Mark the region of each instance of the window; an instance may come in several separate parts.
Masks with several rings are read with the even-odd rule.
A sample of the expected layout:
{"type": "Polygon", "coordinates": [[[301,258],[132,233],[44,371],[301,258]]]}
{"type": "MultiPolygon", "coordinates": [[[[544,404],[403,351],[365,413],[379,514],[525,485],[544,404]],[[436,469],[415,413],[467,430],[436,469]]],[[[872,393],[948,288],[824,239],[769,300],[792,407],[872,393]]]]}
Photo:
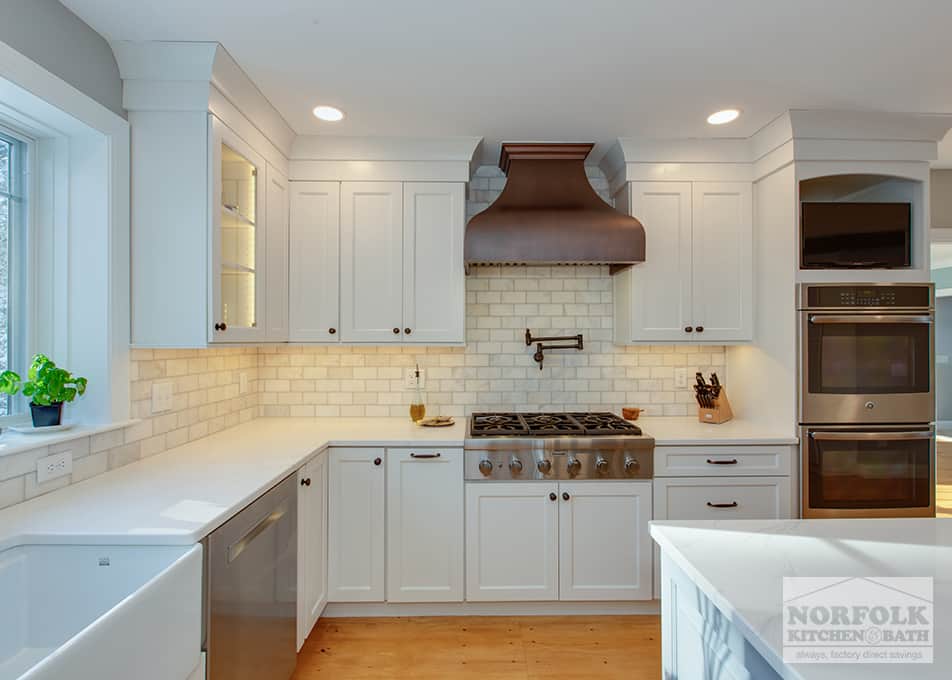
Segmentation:
{"type": "MultiPolygon", "coordinates": [[[[29,149],[27,142],[10,132],[0,128],[0,371],[11,369],[22,373],[25,367],[18,352],[23,352],[24,327],[26,250],[26,227],[28,218],[27,201],[27,156],[29,149]]],[[[10,396],[0,395],[0,416],[11,415],[15,408],[10,396]]]]}

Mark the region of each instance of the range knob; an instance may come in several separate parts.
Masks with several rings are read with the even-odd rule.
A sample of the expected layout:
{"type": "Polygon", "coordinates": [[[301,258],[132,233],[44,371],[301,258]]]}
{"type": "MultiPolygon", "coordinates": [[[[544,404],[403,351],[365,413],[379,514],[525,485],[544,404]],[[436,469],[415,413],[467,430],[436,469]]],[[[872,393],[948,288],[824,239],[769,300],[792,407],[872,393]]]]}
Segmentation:
{"type": "Polygon", "coordinates": [[[493,465],[491,461],[487,459],[482,459],[478,465],[478,469],[484,476],[488,476],[492,473],[493,465]]]}
{"type": "Polygon", "coordinates": [[[542,459],[537,462],[537,468],[540,473],[545,474],[550,474],[552,467],[552,462],[548,459],[542,459]]]}
{"type": "Polygon", "coordinates": [[[609,471],[609,465],[608,461],[601,456],[598,456],[596,460],[595,466],[598,473],[604,475],[609,471]]]}
{"type": "Polygon", "coordinates": [[[568,459],[566,467],[568,472],[571,476],[575,476],[580,472],[581,468],[581,462],[575,457],[573,456],[568,459]]]}
{"type": "Polygon", "coordinates": [[[637,459],[630,457],[626,457],[624,467],[627,474],[633,474],[637,472],[640,467],[640,463],[637,459]]]}
{"type": "Polygon", "coordinates": [[[514,474],[520,474],[523,470],[524,465],[520,459],[514,457],[510,460],[509,467],[510,471],[514,474]]]}

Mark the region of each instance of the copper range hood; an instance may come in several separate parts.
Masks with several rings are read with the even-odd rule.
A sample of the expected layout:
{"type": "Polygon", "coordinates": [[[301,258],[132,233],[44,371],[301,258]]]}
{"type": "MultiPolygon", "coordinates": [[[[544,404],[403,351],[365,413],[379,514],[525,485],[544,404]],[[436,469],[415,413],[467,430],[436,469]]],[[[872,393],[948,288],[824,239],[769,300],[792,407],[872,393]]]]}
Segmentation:
{"type": "Polygon", "coordinates": [[[508,177],[505,189],[490,207],[471,218],[466,227],[464,254],[467,267],[478,265],[562,265],[609,264],[611,274],[645,260],[645,235],[643,226],[638,220],[615,210],[601,199],[592,188],[585,173],[584,162],[594,145],[589,143],[505,143],[502,147],[499,165],[508,177]]]}

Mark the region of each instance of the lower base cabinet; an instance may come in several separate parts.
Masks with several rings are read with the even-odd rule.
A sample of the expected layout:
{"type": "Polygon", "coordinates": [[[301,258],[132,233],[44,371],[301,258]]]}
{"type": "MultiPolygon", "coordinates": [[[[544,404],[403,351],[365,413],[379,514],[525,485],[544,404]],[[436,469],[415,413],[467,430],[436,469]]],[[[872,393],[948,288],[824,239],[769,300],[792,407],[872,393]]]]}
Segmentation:
{"type": "Polygon", "coordinates": [[[594,601],[651,599],[652,554],[648,526],[651,510],[651,482],[647,481],[536,483],[471,483],[466,488],[466,546],[467,601],[536,601],[573,600],[594,601]]]}
{"type": "Polygon", "coordinates": [[[387,601],[398,603],[441,602],[462,602],[464,593],[463,574],[464,565],[463,516],[463,449],[388,449],[386,454],[387,500],[387,556],[386,565],[387,601]]]}
{"type": "Polygon", "coordinates": [[[328,513],[329,524],[328,539],[328,594],[330,602],[381,602],[385,600],[385,451],[379,448],[334,448],[329,450],[328,513]]]}
{"type": "Polygon", "coordinates": [[[327,557],[328,553],[327,530],[327,506],[328,456],[326,450],[303,466],[298,473],[298,576],[297,649],[300,650],[321,614],[328,600],[327,579],[327,557]]]}

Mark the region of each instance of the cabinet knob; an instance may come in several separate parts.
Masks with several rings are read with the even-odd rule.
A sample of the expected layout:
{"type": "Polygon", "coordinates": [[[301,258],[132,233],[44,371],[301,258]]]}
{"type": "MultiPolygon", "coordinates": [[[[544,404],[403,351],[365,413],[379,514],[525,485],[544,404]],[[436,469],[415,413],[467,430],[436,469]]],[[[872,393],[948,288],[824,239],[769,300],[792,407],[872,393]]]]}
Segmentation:
{"type": "Polygon", "coordinates": [[[563,492],[562,496],[563,500],[568,501],[570,500],[570,496],[568,492],[563,492]]]}
{"type": "Polygon", "coordinates": [[[407,335],[409,335],[412,333],[412,329],[408,327],[404,329],[404,333],[407,335]]]}
{"type": "Polygon", "coordinates": [[[373,464],[376,466],[380,466],[382,463],[382,459],[379,457],[378,457],[374,459],[373,464]]]}
{"type": "Polygon", "coordinates": [[[550,501],[554,501],[553,502],[557,500],[557,496],[555,492],[550,492],[549,497],[550,501]]]}
{"type": "Polygon", "coordinates": [[[686,333],[690,333],[693,332],[693,328],[690,326],[686,326],[685,325],[684,330],[686,333]]]}
{"type": "Polygon", "coordinates": [[[225,323],[216,323],[213,328],[217,331],[226,331],[227,329],[227,324],[225,323]]]}
{"type": "Polygon", "coordinates": [[[311,484],[311,480],[310,478],[306,478],[301,480],[301,485],[309,487],[311,484]]]}
{"type": "Polygon", "coordinates": [[[702,326],[696,326],[695,329],[696,332],[700,333],[704,331],[704,327],[702,326]]]}
{"type": "Polygon", "coordinates": [[[400,329],[397,327],[395,327],[392,329],[394,334],[398,334],[400,333],[400,329]]]}
{"type": "Polygon", "coordinates": [[[328,329],[329,334],[334,335],[332,334],[336,334],[336,328],[331,327],[331,328],[328,329]]]}

